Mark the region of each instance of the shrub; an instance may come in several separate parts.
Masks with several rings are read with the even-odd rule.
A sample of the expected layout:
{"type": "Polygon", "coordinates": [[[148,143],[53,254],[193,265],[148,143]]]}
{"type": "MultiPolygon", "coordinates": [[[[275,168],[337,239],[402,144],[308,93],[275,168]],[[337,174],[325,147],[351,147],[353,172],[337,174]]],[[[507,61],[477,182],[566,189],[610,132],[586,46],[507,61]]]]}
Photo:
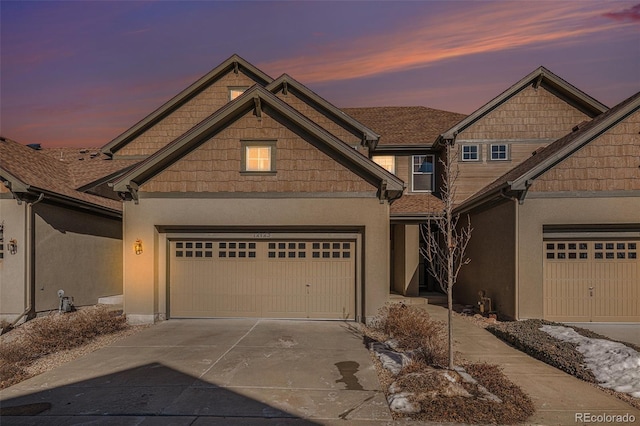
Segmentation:
{"type": "Polygon", "coordinates": [[[378,316],[372,324],[371,328],[393,340],[397,348],[405,352],[409,352],[415,362],[444,367],[448,365],[448,356],[445,323],[431,320],[427,312],[419,308],[400,304],[390,304],[381,309],[378,316]]]}

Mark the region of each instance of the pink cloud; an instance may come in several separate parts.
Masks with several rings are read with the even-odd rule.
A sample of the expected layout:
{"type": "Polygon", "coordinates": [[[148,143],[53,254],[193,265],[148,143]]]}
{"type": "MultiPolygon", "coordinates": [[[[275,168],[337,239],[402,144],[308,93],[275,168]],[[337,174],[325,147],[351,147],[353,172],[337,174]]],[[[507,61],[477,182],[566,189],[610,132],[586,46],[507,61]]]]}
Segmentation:
{"type": "Polygon", "coordinates": [[[619,21],[640,21],[640,4],[638,4],[618,12],[608,12],[603,14],[602,16],[613,19],[619,21]]]}
{"type": "Polygon", "coordinates": [[[323,82],[365,77],[425,67],[450,59],[471,55],[528,47],[548,43],[574,43],[583,36],[599,33],[603,33],[619,26],[619,23],[597,21],[608,9],[608,3],[584,2],[554,2],[551,8],[548,3],[530,2],[492,2],[488,3],[474,3],[472,7],[435,17],[428,17],[405,23],[402,28],[394,29],[379,35],[324,45],[315,53],[260,64],[261,69],[274,74],[285,72],[306,83],[323,82]]]}

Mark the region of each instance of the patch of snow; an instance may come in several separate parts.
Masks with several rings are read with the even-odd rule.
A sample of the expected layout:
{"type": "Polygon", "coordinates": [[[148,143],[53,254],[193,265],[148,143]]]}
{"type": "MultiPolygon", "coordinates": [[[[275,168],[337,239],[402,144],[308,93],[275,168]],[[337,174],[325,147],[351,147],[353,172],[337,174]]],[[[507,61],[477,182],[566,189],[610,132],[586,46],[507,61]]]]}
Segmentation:
{"type": "Polygon", "coordinates": [[[600,386],[629,394],[636,398],[640,398],[640,353],[621,343],[609,341],[609,340],[584,337],[569,327],[544,325],[539,329],[560,340],[576,344],[578,351],[584,355],[586,365],[593,373],[600,386]]]}
{"type": "Polygon", "coordinates": [[[383,368],[389,371],[394,375],[398,374],[404,365],[411,361],[406,355],[388,349],[386,345],[378,342],[376,342],[371,344],[371,348],[382,364],[383,368]]]}

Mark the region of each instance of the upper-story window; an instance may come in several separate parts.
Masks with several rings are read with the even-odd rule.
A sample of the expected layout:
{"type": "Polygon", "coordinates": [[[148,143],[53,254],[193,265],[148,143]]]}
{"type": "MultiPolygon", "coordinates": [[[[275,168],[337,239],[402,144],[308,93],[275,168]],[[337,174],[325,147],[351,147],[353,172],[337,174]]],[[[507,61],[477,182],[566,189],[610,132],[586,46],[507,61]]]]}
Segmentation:
{"type": "Polygon", "coordinates": [[[248,88],[249,87],[229,87],[229,100],[231,101],[235,99],[239,96],[243,94],[248,88]]]}
{"type": "Polygon", "coordinates": [[[433,190],[434,182],[434,155],[414,155],[412,158],[412,191],[417,192],[430,192],[433,190]]]}
{"type": "Polygon", "coordinates": [[[391,173],[395,174],[395,156],[387,156],[377,155],[372,157],[373,161],[391,173]]]}
{"type": "Polygon", "coordinates": [[[509,158],[508,145],[504,144],[492,144],[491,147],[491,160],[508,160],[509,158]]]}
{"type": "Polygon", "coordinates": [[[242,141],[242,161],[241,172],[267,173],[276,171],[275,164],[276,145],[275,141],[242,141]]]}
{"type": "Polygon", "coordinates": [[[480,149],[479,145],[462,145],[461,149],[462,153],[461,157],[462,161],[480,161],[480,149]]]}

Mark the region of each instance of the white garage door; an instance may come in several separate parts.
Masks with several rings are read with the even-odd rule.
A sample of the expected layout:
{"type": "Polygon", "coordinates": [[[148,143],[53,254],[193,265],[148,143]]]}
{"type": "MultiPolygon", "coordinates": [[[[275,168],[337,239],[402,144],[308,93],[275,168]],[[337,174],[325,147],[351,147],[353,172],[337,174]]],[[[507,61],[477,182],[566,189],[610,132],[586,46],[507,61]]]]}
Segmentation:
{"type": "Polygon", "coordinates": [[[544,242],[544,313],[545,319],[557,321],[594,322],[633,322],[640,321],[640,261],[638,254],[639,240],[619,239],[607,240],[548,240],[544,242]]]}
{"type": "Polygon", "coordinates": [[[286,318],[345,319],[356,319],[356,240],[330,239],[300,239],[272,240],[228,238],[204,240],[175,240],[170,243],[169,316],[176,318],[249,317],[286,318]]]}

